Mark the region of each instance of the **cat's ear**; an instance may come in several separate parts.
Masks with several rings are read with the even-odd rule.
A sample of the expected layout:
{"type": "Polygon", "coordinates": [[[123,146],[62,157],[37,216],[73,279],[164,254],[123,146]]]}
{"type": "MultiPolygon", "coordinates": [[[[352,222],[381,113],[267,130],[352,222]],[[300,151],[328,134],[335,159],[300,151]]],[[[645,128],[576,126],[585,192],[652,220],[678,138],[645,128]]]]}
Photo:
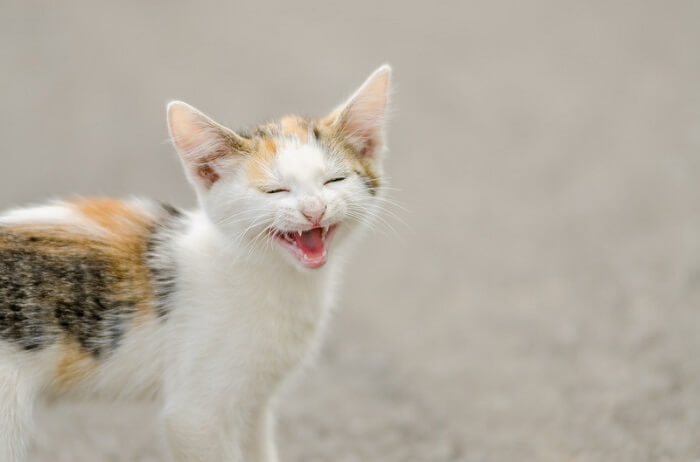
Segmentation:
{"type": "Polygon", "coordinates": [[[202,187],[207,191],[234,164],[239,157],[250,149],[250,142],[227,128],[217,123],[195,108],[183,102],[173,101],[167,105],[167,114],[169,131],[172,142],[183,161],[188,179],[197,187],[202,187]]]}
{"type": "Polygon", "coordinates": [[[390,90],[391,70],[390,65],[383,65],[373,72],[358,90],[345,102],[324,119],[322,123],[335,127],[355,148],[358,153],[371,159],[376,159],[382,151],[384,140],[384,132],[387,116],[390,90]]]}

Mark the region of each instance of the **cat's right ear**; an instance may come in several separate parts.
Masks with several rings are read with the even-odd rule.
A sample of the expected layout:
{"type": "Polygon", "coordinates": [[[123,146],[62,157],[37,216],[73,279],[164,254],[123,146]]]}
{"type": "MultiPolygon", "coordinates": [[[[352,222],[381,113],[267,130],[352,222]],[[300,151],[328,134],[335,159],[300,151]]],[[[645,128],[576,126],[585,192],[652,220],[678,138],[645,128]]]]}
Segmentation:
{"type": "Polygon", "coordinates": [[[167,109],[168,126],[171,139],[183,162],[188,179],[198,188],[210,189],[235,162],[239,156],[249,151],[250,147],[250,141],[238,135],[234,132],[216,122],[195,108],[181,101],[173,101],[168,104],[167,109]]]}

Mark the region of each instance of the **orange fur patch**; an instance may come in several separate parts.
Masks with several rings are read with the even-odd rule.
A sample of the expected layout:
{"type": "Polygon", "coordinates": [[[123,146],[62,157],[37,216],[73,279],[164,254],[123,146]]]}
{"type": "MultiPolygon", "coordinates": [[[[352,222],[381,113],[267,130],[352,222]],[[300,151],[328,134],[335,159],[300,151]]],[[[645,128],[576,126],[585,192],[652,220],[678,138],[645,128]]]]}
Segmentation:
{"type": "Polygon", "coordinates": [[[94,373],[97,365],[97,361],[90,353],[83,350],[75,343],[62,343],[59,347],[59,358],[54,378],[54,382],[55,386],[61,389],[66,389],[82,382],[94,373]]]}
{"type": "Polygon", "coordinates": [[[269,176],[269,170],[277,153],[277,142],[270,136],[266,135],[258,141],[258,148],[248,160],[247,165],[247,171],[250,183],[259,187],[265,184],[266,180],[269,176]]]}
{"type": "Polygon", "coordinates": [[[96,199],[80,199],[74,202],[77,211],[99,226],[114,233],[118,236],[128,236],[143,230],[144,226],[148,221],[142,212],[137,210],[132,206],[123,201],[109,198],[100,198],[96,199]]]}
{"type": "Polygon", "coordinates": [[[155,316],[155,308],[153,287],[150,272],[146,265],[147,241],[153,225],[152,219],[129,203],[120,200],[99,198],[101,199],[81,199],[73,203],[79,212],[102,229],[110,233],[102,238],[104,246],[100,249],[108,258],[117,277],[118,282],[114,288],[118,293],[129,294],[133,300],[137,301],[137,315],[141,318],[155,316]]]}
{"type": "Polygon", "coordinates": [[[307,121],[297,116],[285,116],[280,121],[280,125],[283,135],[291,137],[295,137],[302,143],[308,142],[308,137],[309,129],[307,121]]]}

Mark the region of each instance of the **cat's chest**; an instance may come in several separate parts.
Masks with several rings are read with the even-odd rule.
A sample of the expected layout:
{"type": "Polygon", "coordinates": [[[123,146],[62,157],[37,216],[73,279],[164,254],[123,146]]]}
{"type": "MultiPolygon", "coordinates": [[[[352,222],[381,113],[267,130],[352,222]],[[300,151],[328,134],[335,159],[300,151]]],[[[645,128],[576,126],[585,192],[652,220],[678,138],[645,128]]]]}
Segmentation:
{"type": "Polygon", "coordinates": [[[232,359],[258,362],[272,368],[293,366],[305,356],[322,328],[328,308],[323,286],[319,284],[300,283],[296,281],[258,277],[253,280],[242,278],[229,285],[219,284],[215,287],[210,287],[197,298],[207,304],[200,309],[201,320],[208,325],[201,332],[207,331],[213,334],[211,338],[230,354],[232,359]]]}
{"type": "Polygon", "coordinates": [[[233,307],[239,321],[244,321],[247,327],[247,335],[251,344],[260,348],[261,353],[268,352],[272,354],[295,354],[306,347],[309,341],[314,337],[322,322],[325,311],[322,295],[317,288],[278,287],[252,294],[246,294],[232,304],[238,305],[233,307]]]}

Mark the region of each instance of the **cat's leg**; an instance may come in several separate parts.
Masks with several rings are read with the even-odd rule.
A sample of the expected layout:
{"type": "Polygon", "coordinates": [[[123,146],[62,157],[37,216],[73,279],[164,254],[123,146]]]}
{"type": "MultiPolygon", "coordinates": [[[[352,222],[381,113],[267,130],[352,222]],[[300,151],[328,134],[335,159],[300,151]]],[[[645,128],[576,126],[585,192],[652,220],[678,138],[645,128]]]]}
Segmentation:
{"type": "Polygon", "coordinates": [[[268,405],[263,407],[259,412],[255,413],[244,446],[244,457],[246,461],[257,462],[279,462],[275,441],[275,420],[272,406],[268,405]]]}
{"type": "Polygon", "coordinates": [[[195,398],[190,401],[178,402],[176,406],[167,406],[162,418],[167,448],[173,462],[245,462],[240,449],[236,441],[230,438],[228,426],[218,410],[198,402],[195,398]]]}
{"type": "Polygon", "coordinates": [[[36,396],[34,383],[26,378],[12,365],[0,362],[0,461],[19,462],[26,460],[26,455],[33,425],[33,415],[36,396]]]}
{"type": "Polygon", "coordinates": [[[166,397],[165,409],[163,413],[163,420],[166,442],[173,462],[278,462],[277,454],[273,439],[274,423],[272,412],[257,393],[245,393],[238,389],[228,387],[219,393],[210,388],[206,393],[193,394],[181,391],[166,397]]]}

